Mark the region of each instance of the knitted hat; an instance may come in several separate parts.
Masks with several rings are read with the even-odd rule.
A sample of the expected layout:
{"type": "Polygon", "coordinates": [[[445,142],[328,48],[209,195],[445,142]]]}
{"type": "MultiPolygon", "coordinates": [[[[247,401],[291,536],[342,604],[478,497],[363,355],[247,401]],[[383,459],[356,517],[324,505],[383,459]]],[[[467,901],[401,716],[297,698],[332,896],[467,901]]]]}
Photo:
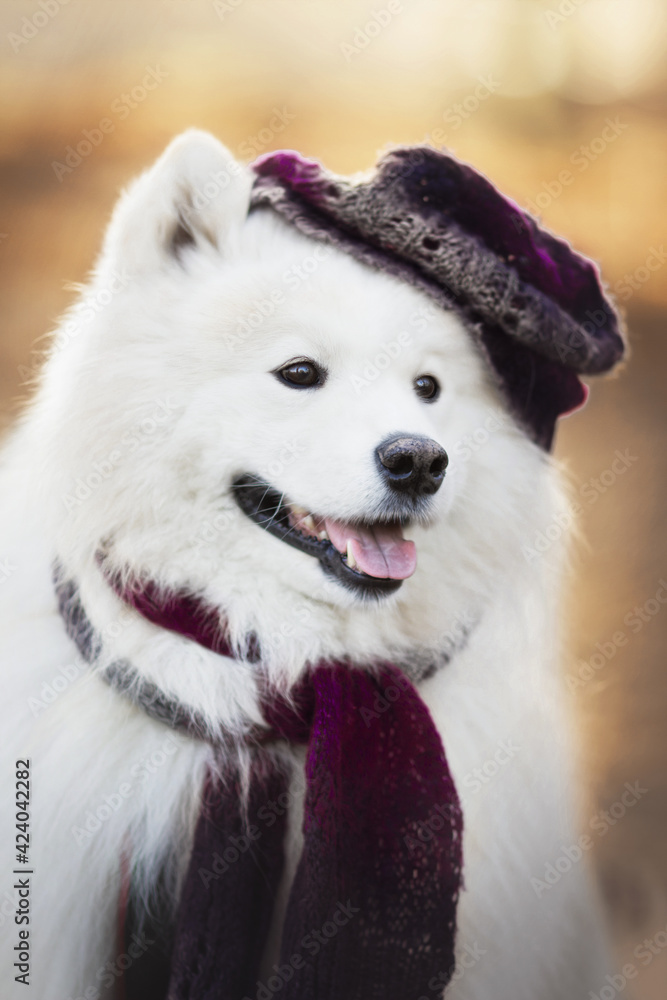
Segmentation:
{"type": "Polygon", "coordinates": [[[577,375],[607,372],[623,357],[624,343],[615,309],[604,293],[596,265],[549,232],[500,193],[478,172],[449,155],[426,146],[397,148],[382,158],[372,175],[359,180],[331,175],[318,163],[289,150],[268,154],[252,164],[256,175],[251,207],[270,206],[309,237],[337,246],[365,263],[402,279],[430,294],[442,307],[459,313],[485,357],[516,418],[539,445],[550,450],[557,417],[581,406],[588,393],[577,375]]]}

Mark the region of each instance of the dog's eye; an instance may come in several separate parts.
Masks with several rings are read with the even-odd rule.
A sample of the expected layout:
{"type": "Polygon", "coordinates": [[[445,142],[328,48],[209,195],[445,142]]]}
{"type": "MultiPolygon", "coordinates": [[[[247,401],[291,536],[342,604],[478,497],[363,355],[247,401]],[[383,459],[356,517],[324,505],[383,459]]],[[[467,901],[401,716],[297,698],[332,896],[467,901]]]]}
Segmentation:
{"type": "Polygon", "coordinates": [[[307,388],[322,385],[325,379],[325,373],[316,365],[312,361],[301,360],[294,361],[274,372],[280,380],[294,388],[307,388]]]}
{"type": "Polygon", "coordinates": [[[440,395],[440,386],[438,382],[433,376],[427,375],[423,375],[416,378],[413,384],[417,395],[424,399],[432,402],[440,395]]]}

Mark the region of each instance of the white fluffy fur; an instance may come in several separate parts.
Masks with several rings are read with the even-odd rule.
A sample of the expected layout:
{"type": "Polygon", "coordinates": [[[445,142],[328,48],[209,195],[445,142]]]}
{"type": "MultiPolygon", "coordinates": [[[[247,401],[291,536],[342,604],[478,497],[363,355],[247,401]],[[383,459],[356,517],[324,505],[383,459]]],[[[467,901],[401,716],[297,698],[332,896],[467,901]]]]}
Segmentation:
{"type": "MultiPolygon", "coordinates": [[[[13,979],[13,762],[32,758],[32,996],[45,1000],[74,1000],[85,993],[112,952],[121,856],[130,844],[140,861],[145,893],[165,858],[176,882],[186,860],[208,754],[205,746],[175,735],[114,694],[78,657],[57,614],[50,572],[56,555],[78,580],[90,618],[105,638],[101,663],[120,657],[214,724],[242,733],[258,716],[253,666],[226,660],[126,613],[104,584],[93,560],[97,547],[107,543],[116,565],[148,572],[158,582],[200,588],[223,609],[239,644],[251,629],[257,634],[273,679],[286,687],[309,661],[334,657],[434,663],[464,622],[479,621],[467,648],[419,687],[442,734],[464,807],[465,887],[459,909],[458,952],[477,946],[484,954],[450,985],[447,1000],[578,1000],[603,985],[609,966],[594,893],[583,863],[539,899],[529,881],[576,839],[577,787],[572,768],[572,740],[558,677],[557,619],[561,556],[558,547],[531,561],[521,552],[553,519],[563,501],[554,465],[511,420],[468,333],[454,316],[435,309],[423,294],[331,250],[304,281],[285,276],[319,248],[264,210],[246,217],[251,177],[214,138],[194,131],[179,138],[125,194],[114,214],[99,262],[78,306],[63,321],[34,400],[4,449],[0,474],[0,555],[12,570],[0,587],[0,650],[3,684],[0,991],[6,999],[28,995],[13,979]],[[318,562],[261,531],[240,512],[228,492],[231,479],[245,470],[261,475],[307,509],[341,518],[373,517],[382,491],[372,456],[378,442],[397,431],[430,435],[447,448],[451,464],[429,521],[410,530],[418,551],[418,570],[395,595],[378,603],[361,602],[324,576],[318,562]],[[292,392],[268,373],[282,363],[301,355],[316,358],[331,371],[326,387],[314,393],[292,392]],[[71,830],[127,780],[134,791],[95,835],[79,846],[71,830]],[[360,389],[354,378],[404,330],[412,340],[387,369],[360,389]],[[467,776],[490,759],[506,738],[520,748],[479,791],[467,776]],[[239,323],[277,288],[284,298],[248,337],[238,337],[239,323]],[[430,406],[415,396],[411,380],[425,371],[442,380],[442,397],[430,406]],[[81,503],[74,502],[76,485],[108,462],[112,469],[81,503]],[[189,223],[195,241],[173,253],[170,243],[180,217],[189,223]],[[71,663],[68,681],[45,710],[35,703],[71,663]],[[466,437],[486,426],[489,440],[467,453],[466,437]],[[166,760],[149,775],[141,763],[161,749],[166,760]]],[[[299,851],[298,816],[293,816],[290,849],[292,864],[299,851]]]]}

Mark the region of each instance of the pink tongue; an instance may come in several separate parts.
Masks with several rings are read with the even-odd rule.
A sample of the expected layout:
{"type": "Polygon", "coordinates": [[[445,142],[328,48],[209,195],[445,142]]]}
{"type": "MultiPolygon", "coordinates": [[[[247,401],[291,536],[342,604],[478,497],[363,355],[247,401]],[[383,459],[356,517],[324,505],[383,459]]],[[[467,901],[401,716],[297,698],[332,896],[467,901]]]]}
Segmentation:
{"type": "Polygon", "coordinates": [[[401,526],[378,526],[371,528],[361,528],[325,518],[325,526],[330,539],[336,549],[342,553],[346,553],[350,541],[352,554],[359,570],[371,576],[379,578],[404,579],[410,577],[416,569],[416,549],[414,543],[403,538],[401,526]]]}

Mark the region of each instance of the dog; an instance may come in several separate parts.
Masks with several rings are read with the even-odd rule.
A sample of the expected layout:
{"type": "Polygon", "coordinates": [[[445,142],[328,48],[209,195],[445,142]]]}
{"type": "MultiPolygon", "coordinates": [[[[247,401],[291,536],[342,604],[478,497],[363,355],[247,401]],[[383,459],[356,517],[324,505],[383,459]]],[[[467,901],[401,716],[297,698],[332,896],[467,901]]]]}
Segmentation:
{"type": "MultiPolygon", "coordinates": [[[[395,664],[426,706],[446,753],[463,814],[463,878],[456,915],[456,965],[431,978],[423,995],[458,1000],[573,1000],[598,990],[613,967],[596,888],[585,857],[562,872],[557,859],[578,844],[581,801],[575,738],[559,674],[561,582],[565,565],[566,491],[557,465],[517,419],[460,311],[442,308],[426,290],[299,229],[266,204],[249,211],[256,175],[210,135],[190,130],[121,196],[89,283],[57,329],[35,396],[2,450],[0,607],[5,747],[2,846],[2,994],[23,997],[27,982],[40,1000],[113,997],[126,969],[151,950],[150,916],[158,882],[174,924],[212,759],[211,742],[166,724],[153,709],[165,698],[216,733],[247,779],[251,751],[235,744],[262,722],[257,676],[286,698],[312,663],[395,664]],[[200,593],[223,618],[232,659],[128,606],[121,588],[147,575],[161,593],[200,593]],[[119,956],[116,929],[129,865],[135,944],[119,956]],[[74,596],[86,624],[78,639],[61,611],[74,596]],[[119,663],[131,666],[131,678],[114,686],[108,670],[119,663]],[[130,696],[141,688],[151,692],[144,706],[130,696]]],[[[287,996],[286,974],[280,980],[280,933],[303,846],[304,749],[282,746],[292,765],[288,795],[272,811],[286,814],[285,862],[252,996],[287,996]]],[[[379,699],[364,722],[378,734],[389,702],[379,699]]],[[[415,833],[421,848],[437,835],[437,813],[415,833]]]]}

